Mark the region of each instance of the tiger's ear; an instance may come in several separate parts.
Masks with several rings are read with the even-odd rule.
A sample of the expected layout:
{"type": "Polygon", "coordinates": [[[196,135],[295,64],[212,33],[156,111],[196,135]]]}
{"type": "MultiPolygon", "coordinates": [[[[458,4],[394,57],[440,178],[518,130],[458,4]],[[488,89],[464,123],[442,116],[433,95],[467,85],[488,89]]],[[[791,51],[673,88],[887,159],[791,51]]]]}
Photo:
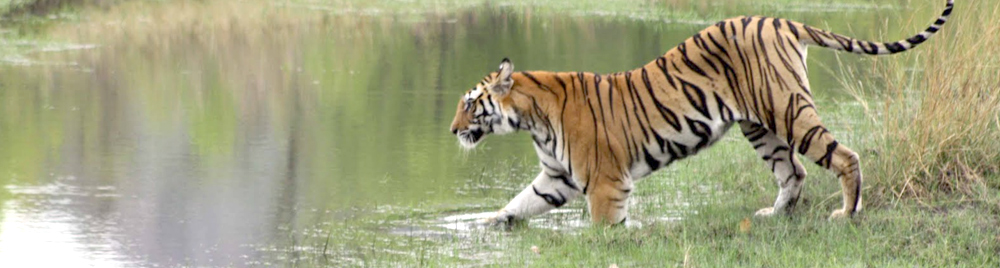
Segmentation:
{"type": "Polygon", "coordinates": [[[503,96],[507,94],[510,90],[513,85],[513,81],[512,77],[513,71],[514,66],[508,58],[504,58],[501,62],[499,67],[497,80],[493,84],[490,88],[490,93],[499,96],[503,96]]]}

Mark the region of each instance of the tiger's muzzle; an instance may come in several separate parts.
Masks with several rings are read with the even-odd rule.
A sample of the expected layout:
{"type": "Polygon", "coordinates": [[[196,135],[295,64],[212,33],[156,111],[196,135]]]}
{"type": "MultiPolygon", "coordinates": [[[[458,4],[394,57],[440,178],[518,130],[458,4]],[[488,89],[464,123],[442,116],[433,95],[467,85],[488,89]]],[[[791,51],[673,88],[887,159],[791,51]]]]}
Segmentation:
{"type": "Polygon", "coordinates": [[[486,133],[482,129],[477,128],[475,129],[468,129],[464,130],[452,129],[452,132],[457,135],[458,139],[460,143],[464,148],[471,149],[475,148],[476,146],[486,133]]]}

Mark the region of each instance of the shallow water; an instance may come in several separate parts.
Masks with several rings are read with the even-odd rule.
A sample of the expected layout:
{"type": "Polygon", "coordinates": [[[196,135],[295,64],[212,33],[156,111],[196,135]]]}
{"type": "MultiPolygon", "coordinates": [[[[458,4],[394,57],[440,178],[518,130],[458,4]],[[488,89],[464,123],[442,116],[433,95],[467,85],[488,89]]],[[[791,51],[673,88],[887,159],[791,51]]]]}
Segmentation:
{"type": "MultiPolygon", "coordinates": [[[[288,264],[372,265],[372,257],[388,262],[418,257],[415,247],[475,263],[502,255],[494,243],[470,243],[462,241],[497,241],[504,234],[476,229],[475,220],[502,206],[537,173],[534,153],[526,136],[489,137],[476,151],[463,151],[447,130],[458,97],[506,56],[520,69],[570,70],[608,72],[630,69],[654,58],[706,25],[602,16],[596,13],[536,16],[502,7],[483,6],[411,20],[391,14],[358,16],[331,11],[333,24],[296,26],[282,34],[231,32],[227,38],[207,38],[182,32],[150,43],[142,40],[109,40],[96,44],[38,44],[33,52],[0,68],[0,267],[34,266],[39,267],[234,266],[264,266],[288,264]]],[[[634,217],[636,223],[679,220],[704,199],[679,192],[635,199],[654,214],[634,217]]],[[[529,227],[570,232],[588,224],[580,201],[528,222],[529,227]]],[[[810,6],[780,13],[818,22],[875,16],[862,9],[843,7],[834,14],[810,6]]],[[[812,83],[821,105],[829,99],[850,100],[824,68],[812,68],[812,83]]],[[[811,53],[810,65],[837,66],[832,53],[811,53]]],[[[712,186],[662,180],[648,183],[684,183],[713,192],[712,186]]],[[[849,29],[836,21],[837,29],[849,29]]]]}

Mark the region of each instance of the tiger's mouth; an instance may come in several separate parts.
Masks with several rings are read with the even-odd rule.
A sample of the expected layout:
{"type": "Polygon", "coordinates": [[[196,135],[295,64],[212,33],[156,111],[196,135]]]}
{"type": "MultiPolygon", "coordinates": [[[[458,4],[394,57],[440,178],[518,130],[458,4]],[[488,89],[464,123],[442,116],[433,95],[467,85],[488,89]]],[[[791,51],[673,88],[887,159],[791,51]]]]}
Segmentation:
{"type": "Polygon", "coordinates": [[[475,148],[479,141],[481,140],[485,133],[480,129],[474,129],[470,130],[462,131],[457,134],[460,144],[467,149],[471,149],[475,148]]]}

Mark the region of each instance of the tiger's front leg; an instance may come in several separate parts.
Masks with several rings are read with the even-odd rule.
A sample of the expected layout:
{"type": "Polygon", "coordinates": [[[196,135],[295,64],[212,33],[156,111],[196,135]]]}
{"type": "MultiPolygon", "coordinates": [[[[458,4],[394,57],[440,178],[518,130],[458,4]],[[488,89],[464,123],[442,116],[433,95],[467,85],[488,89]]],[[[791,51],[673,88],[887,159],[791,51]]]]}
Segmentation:
{"type": "Polygon", "coordinates": [[[628,199],[633,187],[631,180],[626,176],[609,176],[605,177],[601,177],[591,184],[591,188],[587,193],[587,199],[592,221],[601,224],[623,224],[627,221],[628,199]]]}
{"type": "Polygon", "coordinates": [[[534,180],[531,184],[523,190],[515,197],[502,209],[493,216],[482,220],[482,223],[490,225],[501,225],[508,226],[516,220],[520,220],[544,213],[554,208],[561,207],[571,200],[579,196],[581,192],[575,183],[571,178],[561,173],[543,170],[534,180]]]}

